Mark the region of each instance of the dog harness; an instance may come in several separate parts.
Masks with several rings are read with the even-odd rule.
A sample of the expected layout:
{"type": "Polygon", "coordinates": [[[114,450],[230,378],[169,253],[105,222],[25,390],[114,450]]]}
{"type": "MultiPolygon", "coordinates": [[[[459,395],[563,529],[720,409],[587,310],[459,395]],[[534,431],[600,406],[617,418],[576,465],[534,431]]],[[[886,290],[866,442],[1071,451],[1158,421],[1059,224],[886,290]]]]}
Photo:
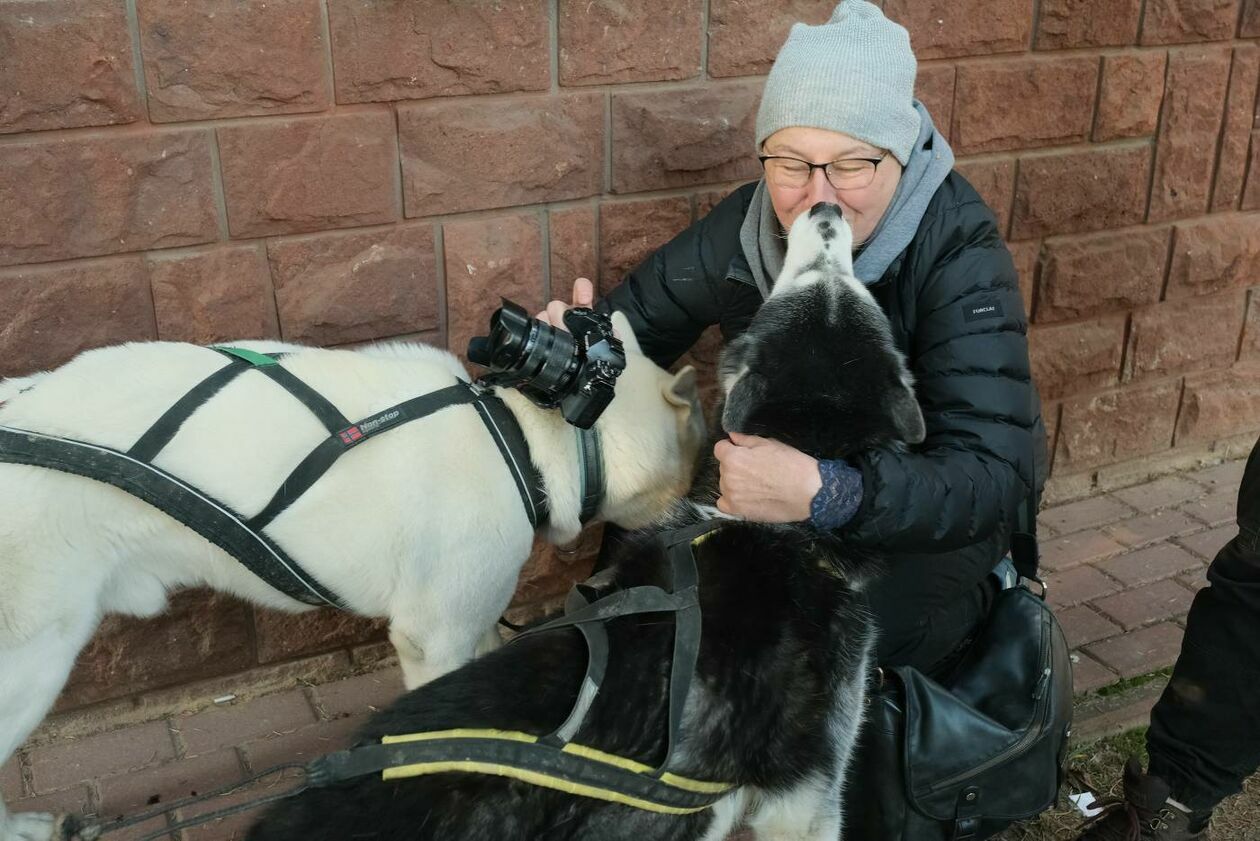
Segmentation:
{"type": "Polygon", "coordinates": [[[532,635],[574,626],[583,634],[588,650],[587,668],[575,705],[559,728],[544,736],[519,732],[482,729],[458,729],[383,737],[379,745],[367,745],[330,754],[306,766],[308,786],[323,786],[370,773],[381,773],[385,781],[446,772],[470,772],[511,778],[541,787],[617,803],[656,813],[682,815],[709,808],[734,788],[733,784],[695,780],[666,772],[678,744],[684,706],[695,672],[702,632],[694,549],[719,527],[722,521],[707,521],[657,535],[667,554],[672,572],[672,593],[655,586],[630,587],[592,601],[593,590],[579,583],[568,595],[564,616],[519,634],[511,643],[532,635]],[[652,613],[673,613],[675,632],[669,687],[669,705],[666,753],[657,767],[571,742],[584,722],[606,674],[610,642],[604,624],[613,618],[652,613]]]}
{"type": "Polygon", "coordinates": [[[712,519],[655,536],[664,547],[672,572],[672,591],[646,585],[615,591],[592,602],[593,589],[578,583],[570,593],[562,617],[521,633],[511,641],[565,627],[578,627],[588,646],[588,662],[579,696],[563,724],[547,736],[491,729],[453,729],[382,737],[380,744],[369,744],[329,754],[304,764],[286,763],[221,788],[104,823],[72,815],[63,824],[63,839],[95,838],[238,791],[265,778],[297,769],[305,779],[297,787],[184,819],[138,839],[152,841],[177,831],[232,815],[305,792],[378,772],[386,781],[433,774],[458,772],[499,776],[558,791],[624,805],[659,814],[686,815],[710,808],[735,788],[735,784],[692,779],[665,771],[678,745],[684,705],[696,671],[702,624],[694,550],[723,523],[712,519]],[[609,644],[604,623],[615,618],[651,613],[673,613],[675,632],[669,687],[669,706],[666,754],[657,767],[572,742],[588,713],[606,675],[609,644]]]}
{"type": "MultiPolygon", "coordinates": [[[[111,484],[158,508],[226,551],[269,585],[300,602],[346,609],[344,604],[266,534],[263,529],[313,485],[341,455],[371,437],[454,405],[472,404],[499,449],[519,491],[531,524],[536,530],[549,518],[548,502],[525,439],[513,414],[489,389],[459,379],[451,386],[408,400],[353,423],[319,393],[278,363],[285,354],[262,354],[238,348],[216,346],[211,349],[227,357],[228,363],[201,381],[175,403],[126,452],[95,444],[0,424],[0,461],[48,468],[111,484]],[[191,415],[236,377],[248,371],[258,371],[289,392],[318,418],[329,435],[296,465],[262,510],[248,517],[152,463],[191,415]]],[[[598,433],[578,430],[580,462],[583,470],[582,521],[594,515],[602,496],[603,478],[598,433]]]]}

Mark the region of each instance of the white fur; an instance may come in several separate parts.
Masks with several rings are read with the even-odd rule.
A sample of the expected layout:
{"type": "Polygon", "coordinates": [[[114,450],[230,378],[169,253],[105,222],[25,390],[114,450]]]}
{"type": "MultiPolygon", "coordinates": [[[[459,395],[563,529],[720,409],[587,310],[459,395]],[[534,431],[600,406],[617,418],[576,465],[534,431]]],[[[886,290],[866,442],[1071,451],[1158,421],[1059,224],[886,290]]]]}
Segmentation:
{"type": "MultiPolygon", "coordinates": [[[[395,428],[352,449],[265,531],[357,614],[388,618],[408,689],[438,677],[490,646],[496,620],[507,606],[535,537],[515,485],[475,409],[464,404],[395,428]]],[[[110,485],[38,467],[0,465],[0,765],[23,742],[54,702],[80,650],[106,611],[151,616],[164,609],[168,590],[205,584],[269,607],[298,611],[309,609],[272,589],[221,550],[166,515],[110,485]]],[[[0,382],[0,423],[125,450],[188,389],[225,363],[222,356],[193,345],[144,342],[88,351],[53,373],[0,382]]],[[[295,465],[328,434],[310,411],[266,376],[246,371],[199,409],[154,463],[246,515],[259,512],[295,465]]],[[[612,402],[599,420],[607,469],[607,494],[598,516],[631,528],[646,525],[686,490],[704,429],[692,370],[671,376],[643,357],[626,320],[613,316],[629,356],[612,402]]],[[[235,343],[263,352],[288,351],[284,365],[354,420],[468,377],[455,356],[432,347],[398,343],[352,351],[305,348],[276,342],[235,343]]],[[[540,410],[513,389],[499,394],[517,417],[548,492],[552,516],[544,535],[555,543],[571,542],[579,532],[580,493],[575,431],[557,412],[540,410]]],[[[46,841],[53,826],[46,816],[7,816],[0,801],[0,841],[46,841]]]]}
{"type": "Polygon", "coordinates": [[[788,232],[788,248],[783,268],[771,291],[771,297],[784,295],[808,285],[838,280],[865,300],[874,303],[874,299],[867,288],[854,274],[852,257],[853,239],[851,227],[836,207],[835,213],[824,211],[813,215],[809,212],[800,213],[788,232]],[[826,226],[836,233],[832,239],[825,239],[822,232],[826,226]],[[827,271],[812,269],[820,260],[826,265],[827,271]]]}

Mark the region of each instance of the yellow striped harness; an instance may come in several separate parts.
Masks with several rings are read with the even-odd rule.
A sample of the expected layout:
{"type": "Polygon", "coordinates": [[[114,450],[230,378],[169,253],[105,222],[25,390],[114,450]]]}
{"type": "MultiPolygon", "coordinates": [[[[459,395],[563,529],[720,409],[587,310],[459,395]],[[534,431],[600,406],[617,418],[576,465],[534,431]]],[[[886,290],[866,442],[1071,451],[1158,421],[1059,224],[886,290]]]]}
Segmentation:
{"type": "Polygon", "coordinates": [[[537,786],[665,814],[687,814],[709,808],[734,788],[733,784],[688,779],[665,771],[678,743],[683,709],[698,659],[701,625],[694,547],[711,535],[721,521],[707,521],[658,535],[672,564],[673,592],[652,586],[630,587],[590,602],[591,589],[578,584],[567,599],[565,616],[519,634],[515,639],[564,627],[578,627],[588,646],[588,666],[578,698],[564,724],[546,736],[490,729],[457,729],[383,737],[380,745],[367,745],[328,755],[307,765],[309,786],[316,787],[378,771],[385,781],[455,771],[512,778],[537,786]],[[675,614],[674,650],[670,678],[667,753],[658,768],[569,741],[580,729],[606,673],[609,644],[604,622],[617,617],[664,612],[675,614]]]}

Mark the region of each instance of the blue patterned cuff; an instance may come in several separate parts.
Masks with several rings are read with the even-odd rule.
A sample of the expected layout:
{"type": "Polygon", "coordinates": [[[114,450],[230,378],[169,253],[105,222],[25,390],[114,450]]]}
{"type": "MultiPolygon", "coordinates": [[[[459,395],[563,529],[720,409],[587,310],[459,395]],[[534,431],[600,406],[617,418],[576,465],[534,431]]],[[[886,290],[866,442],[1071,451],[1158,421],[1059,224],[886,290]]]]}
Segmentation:
{"type": "Polygon", "coordinates": [[[811,503],[810,523],[818,528],[828,530],[837,529],[847,524],[859,509],[863,496],[863,478],[861,472],[842,459],[832,460],[819,460],[818,465],[822,484],[811,503]]]}

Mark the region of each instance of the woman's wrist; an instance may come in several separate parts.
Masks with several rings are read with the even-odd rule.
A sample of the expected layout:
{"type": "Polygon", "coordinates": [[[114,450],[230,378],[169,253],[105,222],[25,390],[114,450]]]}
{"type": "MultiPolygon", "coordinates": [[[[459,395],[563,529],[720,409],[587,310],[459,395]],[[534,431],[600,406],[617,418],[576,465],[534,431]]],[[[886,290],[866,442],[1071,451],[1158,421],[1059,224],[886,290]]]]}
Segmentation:
{"type": "Polygon", "coordinates": [[[818,528],[828,530],[838,529],[849,523],[860,507],[863,496],[863,480],[861,471],[842,459],[817,461],[822,484],[810,504],[810,523],[818,528]]]}

